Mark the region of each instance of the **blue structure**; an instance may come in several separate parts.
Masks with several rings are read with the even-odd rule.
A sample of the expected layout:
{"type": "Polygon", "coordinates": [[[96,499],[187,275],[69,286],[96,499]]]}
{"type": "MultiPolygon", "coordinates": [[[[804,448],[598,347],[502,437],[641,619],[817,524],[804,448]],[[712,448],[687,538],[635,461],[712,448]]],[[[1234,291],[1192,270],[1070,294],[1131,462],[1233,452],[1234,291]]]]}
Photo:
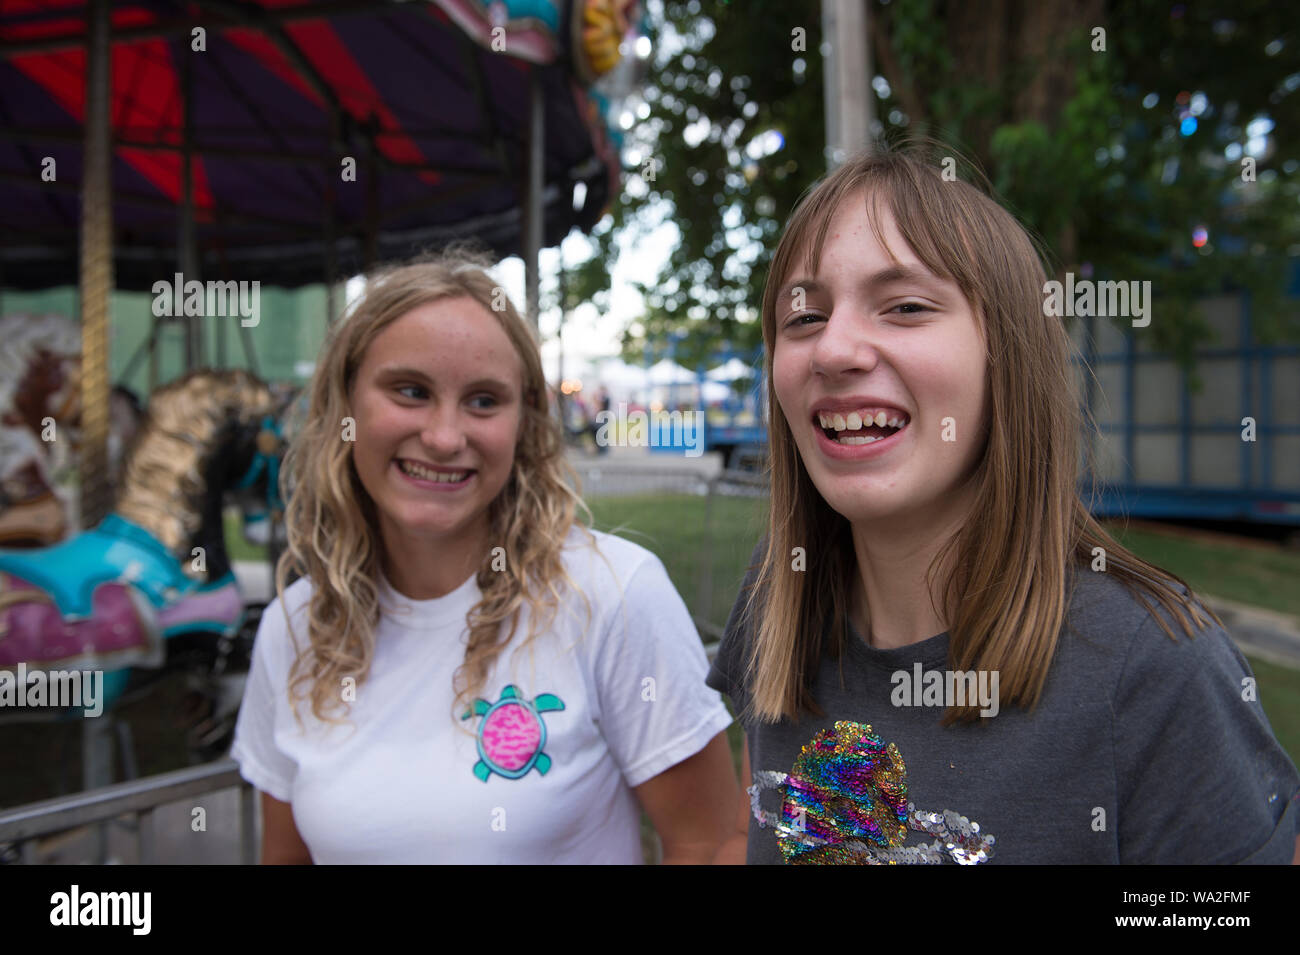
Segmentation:
{"type": "Polygon", "coordinates": [[[1216,340],[1197,350],[1194,373],[1202,386],[1193,394],[1190,377],[1169,355],[1146,348],[1142,330],[1117,328],[1109,319],[1078,319],[1074,338],[1095,379],[1081,368],[1084,404],[1099,426],[1100,439],[1089,430],[1085,441],[1094,453],[1099,495],[1091,503],[1096,515],[1200,519],[1300,525],[1300,346],[1258,344],[1252,330],[1252,301],[1248,291],[1205,300],[1201,305],[1216,340]]]}

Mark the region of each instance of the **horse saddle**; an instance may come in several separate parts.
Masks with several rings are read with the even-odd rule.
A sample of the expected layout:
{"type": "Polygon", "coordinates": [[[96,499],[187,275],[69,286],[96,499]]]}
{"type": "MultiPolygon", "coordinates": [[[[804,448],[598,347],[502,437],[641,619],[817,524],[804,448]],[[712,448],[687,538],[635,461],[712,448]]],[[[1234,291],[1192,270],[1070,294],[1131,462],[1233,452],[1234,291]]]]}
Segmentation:
{"type": "Polygon", "coordinates": [[[205,630],[220,634],[236,628],[243,617],[243,602],[232,574],[214,582],[199,582],[184,575],[179,561],[147,530],[112,513],[99,526],[52,547],[27,551],[0,551],[0,668],[14,667],[19,661],[32,665],[97,666],[112,669],[128,666],[160,666],[163,662],[162,640],[181,631],[205,630]]]}

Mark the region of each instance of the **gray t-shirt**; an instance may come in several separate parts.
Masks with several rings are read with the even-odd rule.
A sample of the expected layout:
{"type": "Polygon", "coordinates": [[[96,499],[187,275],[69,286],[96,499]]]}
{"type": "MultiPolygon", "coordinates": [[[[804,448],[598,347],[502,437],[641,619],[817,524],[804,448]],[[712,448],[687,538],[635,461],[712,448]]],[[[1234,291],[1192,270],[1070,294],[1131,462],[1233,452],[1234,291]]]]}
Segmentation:
{"type": "MultiPolygon", "coordinates": [[[[801,861],[861,861],[819,849],[818,838],[854,851],[871,844],[886,859],[885,843],[869,839],[879,823],[905,829],[903,861],[917,861],[918,846],[935,862],[977,857],[979,848],[995,863],[1290,863],[1300,829],[1300,774],[1275,737],[1253,689],[1252,671],[1227,634],[1215,625],[1189,640],[1173,622],[1174,642],[1119,581],[1083,566],[1075,575],[1069,610],[1041,698],[1033,714],[1007,704],[975,724],[939,725],[944,711],[935,671],[947,671],[947,633],[899,649],[874,649],[851,630],[842,661],[825,651],[811,690],[826,715],[770,724],[745,723],[751,768],[765,826],[751,812],[747,863],[783,863],[782,845],[801,861]],[[904,767],[893,762],[885,747],[893,743],[904,767]]],[[[731,698],[738,717],[749,700],[742,679],[752,632],[741,612],[756,571],[749,571],[706,682],[731,698]]]]}

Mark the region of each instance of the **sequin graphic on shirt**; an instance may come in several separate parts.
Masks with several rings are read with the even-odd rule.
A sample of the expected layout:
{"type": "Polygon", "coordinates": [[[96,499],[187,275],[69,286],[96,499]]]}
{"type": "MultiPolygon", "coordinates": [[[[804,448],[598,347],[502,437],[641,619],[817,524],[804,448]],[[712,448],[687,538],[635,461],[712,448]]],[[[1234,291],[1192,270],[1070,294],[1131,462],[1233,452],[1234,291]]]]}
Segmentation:
{"type": "Polygon", "coordinates": [[[801,750],[789,774],[764,770],[754,773],[754,785],[748,788],[752,811],[761,828],[773,827],[783,859],[790,864],[940,864],[949,856],[959,864],[979,864],[992,857],[995,837],[981,831],[980,824],[947,809],[939,814],[917,810],[907,799],[907,770],[895,743],[884,745],[870,725],[839,720],[833,730],[823,729],[801,750]],[[763,789],[783,789],[785,794],[780,814],[761,809],[759,802],[763,789]],[[908,828],[938,837],[929,844],[904,846],[908,828]]]}
{"type": "Polygon", "coordinates": [[[552,761],[544,751],[547,733],[541,713],[565,710],[565,705],[559,697],[550,693],[543,693],[531,701],[520,697],[515,685],[506,685],[496,704],[480,698],[461,716],[462,720],[481,715],[477,736],[477,748],[480,759],[473,768],[474,774],[485,783],[494,772],[508,779],[519,779],[535,768],[543,776],[551,769],[552,761]]]}

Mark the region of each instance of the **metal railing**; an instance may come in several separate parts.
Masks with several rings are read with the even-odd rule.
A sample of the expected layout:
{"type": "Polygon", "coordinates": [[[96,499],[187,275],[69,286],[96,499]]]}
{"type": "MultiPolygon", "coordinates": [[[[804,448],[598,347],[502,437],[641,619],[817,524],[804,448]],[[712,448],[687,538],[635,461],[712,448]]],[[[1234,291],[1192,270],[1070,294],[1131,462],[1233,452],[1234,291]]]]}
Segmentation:
{"type": "Polygon", "coordinates": [[[78,828],[106,824],[123,816],[133,816],[140,864],[152,864],[156,859],[154,824],[154,814],[157,807],[196,796],[239,787],[240,861],[246,865],[257,862],[255,789],[241,778],[236,761],[228,758],[214,762],[0,811],[0,851],[8,845],[16,849],[22,863],[36,862],[36,840],[78,828]]]}

